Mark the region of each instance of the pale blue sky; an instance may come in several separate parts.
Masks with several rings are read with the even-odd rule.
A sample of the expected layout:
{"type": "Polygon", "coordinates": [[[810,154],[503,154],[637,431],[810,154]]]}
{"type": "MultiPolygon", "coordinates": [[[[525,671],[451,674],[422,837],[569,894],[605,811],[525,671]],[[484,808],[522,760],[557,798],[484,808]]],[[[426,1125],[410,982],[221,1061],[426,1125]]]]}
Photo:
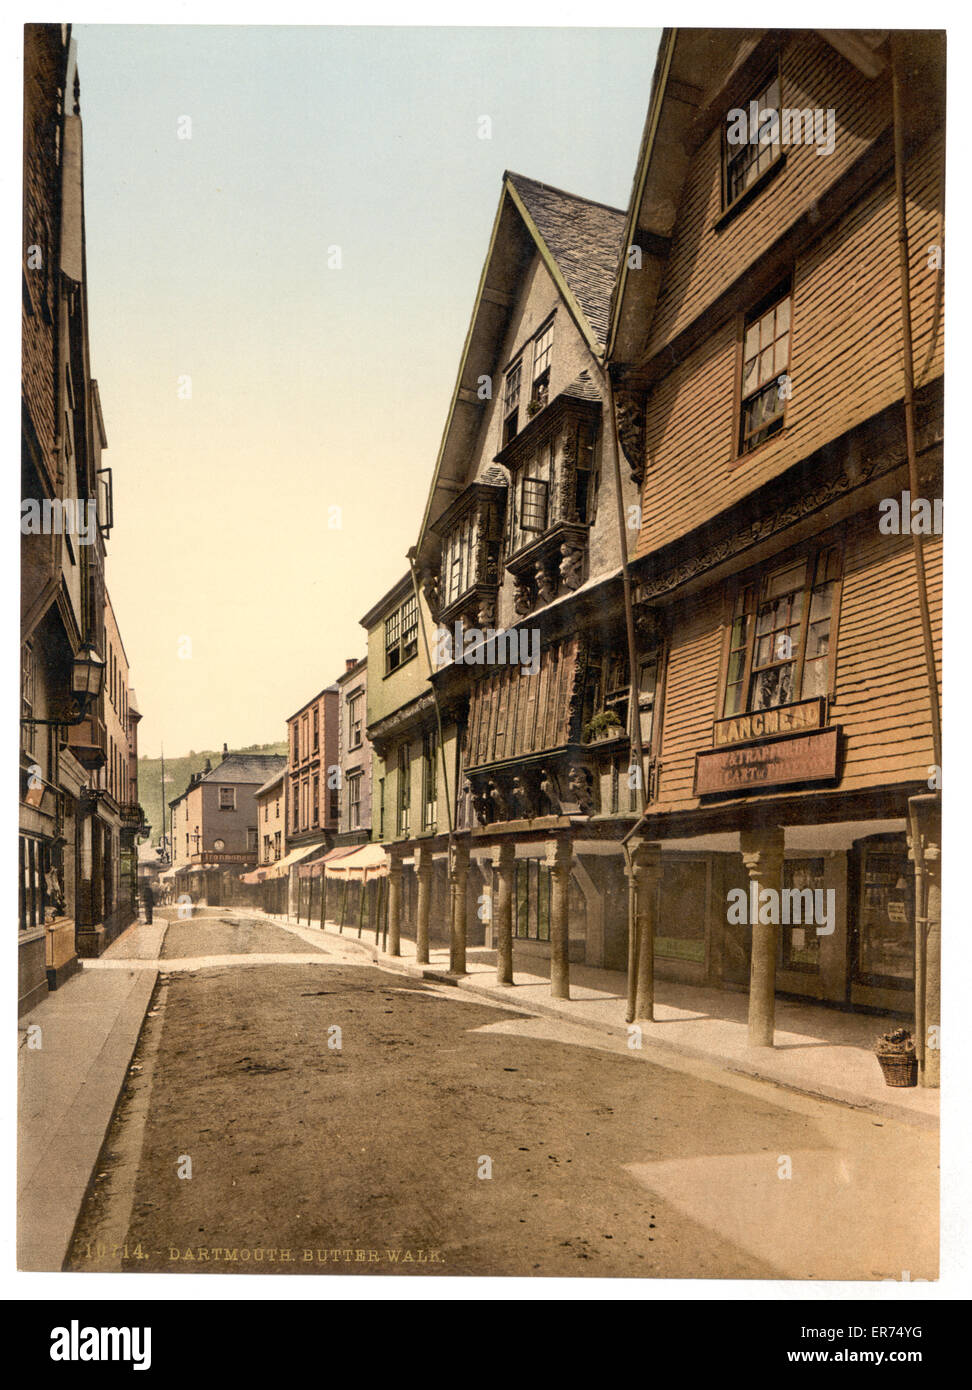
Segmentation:
{"type": "Polygon", "coordinates": [[[359,618],[405,570],[405,551],[415,539],[506,167],[615,206],[626,206],[648,100],[659,30],[79,26],[92,366],[99,381],[114,474],[116,527],[109,546],[109,581],[144,718],[139,733],[143,753],[248,743],[282,737],[285,718],[365,650],[359,618]],[[343,529],[327,529],[330,505],[343,508],[343,529]],[[327,248],[341,246],[342,269],[327,269],[327,248]],[[492,140],[476,137],[482,115],[492,118],[492,140]],[[191,376],[192,400],[177,396],[182,374],[191,376]],[[191,117],[192,139],[176,138],[182,116],[191,117]],[[181,638],[191,638],[192,658],[180,659],[181,638]]]}

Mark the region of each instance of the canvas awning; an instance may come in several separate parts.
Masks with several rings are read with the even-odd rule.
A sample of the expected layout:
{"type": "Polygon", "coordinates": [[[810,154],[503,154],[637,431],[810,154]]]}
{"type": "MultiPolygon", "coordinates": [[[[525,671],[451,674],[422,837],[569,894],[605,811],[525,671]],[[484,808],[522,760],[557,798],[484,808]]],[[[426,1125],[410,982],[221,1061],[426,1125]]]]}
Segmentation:
{"type": "Polygon", "coordinates": [[[352,852],[336,861],[330,860],[323,865],[325,876],[329,879],[355,880],[366,882],[388,874],[389,870],[389,858],[380,844],[366,844],[354,848],[352,852]]]}
{"type": "Polygon", "coordinates": [[[359,846],[340,846],[332,849],[314,860],[301,864],[298,870],[298,876],[302,878],[313,877],[319,877],[324,872],[327,865],[336,861],[345,859],[356,852],[359,846]]]}
{"type": "Polygon", "coordinates": [[[303,847],[293,850],[272,865],[267,867],[264,875],[266,880],[282,877],[289,873],[290,869],[300,862],[314,855],[320,854],[322,846],[317,844],[303,847]]]}
{"type": "Polygon", "coordinates": [[[240,876],[240,881],[249,884],[256,884],[262,881],[268,877],[273,865],[266,865],[261,867],[240,876]]]}

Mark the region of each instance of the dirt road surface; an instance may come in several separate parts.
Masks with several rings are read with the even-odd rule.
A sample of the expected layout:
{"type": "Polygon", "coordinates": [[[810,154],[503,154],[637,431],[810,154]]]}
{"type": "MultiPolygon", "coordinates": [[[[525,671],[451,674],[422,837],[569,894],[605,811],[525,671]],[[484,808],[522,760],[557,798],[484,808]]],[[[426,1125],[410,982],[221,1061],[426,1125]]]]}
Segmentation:
{"type": "Polygon", "coordinates": [[[226,913],[224,918],[172,923],[164,945],[165,959],[276,952],[281,959],[242,970],[231,965],[162,975],[76,1235],[68,1269],[217,1273],[859,1278],[935,1277],[933,1137],[850,1109],[791,1095],[760,1082],[709,1078],[633,1056],[623,1044],[358,962],[342,944],[329,941],[318,962],[287,964],[286,955],[307,952],[306,942],[279,927],[226,913]],[[918,1201],[915,1182],[925,1182],[929,1199],[918,1201]]]}

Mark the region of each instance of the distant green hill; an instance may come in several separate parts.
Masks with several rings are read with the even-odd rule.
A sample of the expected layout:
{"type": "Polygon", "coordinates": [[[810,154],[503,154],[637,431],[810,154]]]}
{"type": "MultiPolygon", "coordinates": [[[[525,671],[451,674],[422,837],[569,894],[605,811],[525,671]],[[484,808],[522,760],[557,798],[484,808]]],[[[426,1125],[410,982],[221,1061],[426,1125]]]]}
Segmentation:
{"type": "MultiPolygon", "coordinates": [[[[161,759],[142,756],[138,763],[138,783],[139,801],[151,826],[151,843],[156,846],[161,840],[163,821],[161,798],[161,759]]],[[[214,768],[222,759],[222,753],[212,750],[192,751],[186,756],[165,759],[166,790],[165,803],[165,825],[169,823],[168,803],[184,791],[192,773],[204,771],[207,758],[214,768]]],[[[275,743],[254,745],[229,750],[234,753],[287,754],[287,741],[283,740],[275,743]]]]}

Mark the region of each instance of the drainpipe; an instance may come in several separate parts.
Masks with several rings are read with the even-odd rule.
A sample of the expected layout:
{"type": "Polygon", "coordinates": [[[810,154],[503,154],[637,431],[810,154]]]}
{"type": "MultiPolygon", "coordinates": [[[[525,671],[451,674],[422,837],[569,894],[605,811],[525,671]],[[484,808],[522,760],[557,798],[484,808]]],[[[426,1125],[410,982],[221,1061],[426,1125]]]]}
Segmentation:
{"type": "MultiPolygon", "coordinates": [[[[903,348],[903,398],[910,497],[919,496],[914,415],[914,376],[908,243],[906,213],[906,162],[896,35],[891,38],[892,103],[897,230],[903,348]]],[[[936,931],[935,944],[939,948],[938,928],[929,923],[929,880],[925,858],[921,807],[939,798],[920,796],[909,799],[909,816],[916,883],[915,941],[915,1042],[922,1084],[930,1084],[926,1077],[928,1062],[926,1045],[928,1005],[932,1002],[936,1025],[940,985],[940,960],[936,949],[934,960],[928,957],[930,931],[936,931]]],[[[933,757],[937,774],[942,764],[942,743],[940,701],[924,561],[923,534],[911,532],[932,731],[933,757]]],[[[937,1069],[931,1084],[937,1084],[937,1069]]]]}
{"type": "MultiPolygon", "coordinates": [[[[629,718],[631,722],[633,743],[638,761],[641,810],[637,821],[622,838],[621,845],[625,857],[628,886],[628,956],[626,1021],[634,1021],[639,960],[639,945],[635,916],[635,900],[630,841],[641,828],[647,817],[647,793],[640,717],[636,639],[629,568],[620,459],[621,454],[614,389],[611,373],[606,371],[610,407],[617,514],[629,666],[629,718]]],[[[648,948],[653,951],[653,942],[648,940],[648,948]]]]}
{"type": "MultiPolygon", "coordinates": [[[[908,243],[906,215],[905,162],[904,135],[895,36],[892,40],[892,97],[897,229],[903,346],[903,395],[909,486],[912,498],[919,496],[914,415],[914,379],[908,243]]],[[[928,599],[922,535],[911,530],[932,729],[934,764],[940,769],[942,760],[942,745],[939,691],[928,599]]]]}
{"type": "Polygon", "coordinates": [[[416,552],[413,546],[407,553],[417,609],[417,615],[425,652],[436,719],[438,751],[446,797],[449,863],[451,867],[454,837],[452,803],[449,790],[448,775],[443,741],[441,711],[437,692],[432,679],[433,670],[425,625],[422,619],[422,607],[414,561],[416,552]]]}

